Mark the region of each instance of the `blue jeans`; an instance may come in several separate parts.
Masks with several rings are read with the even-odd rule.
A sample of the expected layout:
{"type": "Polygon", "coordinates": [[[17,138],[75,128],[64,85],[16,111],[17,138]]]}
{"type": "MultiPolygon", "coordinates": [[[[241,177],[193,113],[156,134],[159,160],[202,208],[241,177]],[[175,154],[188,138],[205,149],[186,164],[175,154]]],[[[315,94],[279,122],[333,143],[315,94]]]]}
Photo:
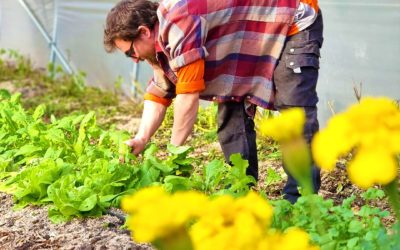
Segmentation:
{"type": "MultiPolygon", "coordinates": [[[[316,88],[318,77],[320,51],[323,41],[323,24],[321,11],[319,13],[317,19],[310,27],[294,35],[287,38],[285,45],[277,66],[274,72],[275,98],[274,106],[278,111],[294,107],[301,107],[305,110],[306,116],[306,122],[304,128],[304,136],[309,145],[314,135],[319,129],[319,125],[317,117],[317,106],[318,98],[316,88]]],[[[284,198],[294,204],[300,196],[297,182],[286,170],[284,165],[285,172],[288,174],[288,179],[286,184],[283,189],[284,198]]],[[[312,178],[315,193],[317,193],[321,185],[320,169],[313,163],[312,178]]]]}

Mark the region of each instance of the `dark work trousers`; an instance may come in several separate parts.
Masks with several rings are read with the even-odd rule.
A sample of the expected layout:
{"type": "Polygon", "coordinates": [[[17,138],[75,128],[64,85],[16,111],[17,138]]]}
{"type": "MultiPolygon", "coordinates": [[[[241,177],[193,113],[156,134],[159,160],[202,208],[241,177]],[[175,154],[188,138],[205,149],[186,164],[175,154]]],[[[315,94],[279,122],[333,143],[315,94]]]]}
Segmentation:
{"type": "Polygon", "coordinates": [[[245,110],[244,103],[231,101],[231,102],[218,103],[218,136],[226,161],[229,162],[230,155],[237,153],[241,153],[242,158],[249,161],[249,166],[246,171],[246,174],[252,176],[258,181],[258,164],[256,140],[256,133],[254,129],[254,122],[251,116],[249,116],[245,110]]]}
{"type": "MultiPolygon", "coordinates": [[[[318,77],[320,50],[323,40],[323,24],[321,10],[316,20],[310,27],[294,35],[287,38],[285,45],[277,66],[274,72],[275,96],[274,106],[278,111],[294,107],[301,107],[305,110],[306,116],[306,122],[304,126],[304,137],[310,145],[313,135],[319,130],[319,125],[317,117],[317,107],[318,97],[316,92],[316,88],[318,77]]],[[[288,175],[288,179],[286,184],[283,189],[284,198],[294,204],[300,196],[296,180],[288,173],[284,167],[285,171],[288,175]]],[[[312,178],[315,193],[317,193],[321,185],[320,169],[313,163],[312,178]]]]}

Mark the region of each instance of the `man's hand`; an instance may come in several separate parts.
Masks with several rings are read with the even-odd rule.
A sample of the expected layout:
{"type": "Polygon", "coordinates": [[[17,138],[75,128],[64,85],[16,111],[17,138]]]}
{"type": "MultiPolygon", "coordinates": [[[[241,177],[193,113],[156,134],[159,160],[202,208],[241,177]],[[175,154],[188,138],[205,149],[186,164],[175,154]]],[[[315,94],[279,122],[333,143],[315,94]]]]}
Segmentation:
{"type": "Polygon", "coordinates": [[[136,155],[142,152],[144,149],[147,143],[146,139],[144,138],[135,138],[137,137],[130,139],[126,141],[123,142],[128,145],[128,146],[132,148],[132,149],[131,153],[136,155]]]}
{"type": "MultiPolygon", "coordinates": [[[[147,144],[151,137],[160,126],[165,116],[166,107],[161,104],[151,101],[145,99],[141,123],[139,130],[135,138],[123,142],[133,149],[131,153],[136,155],[142,152],[147,144]]],[[[124,162],[123,156],[120,156],[120,160],[123,164],[124,162]]]]}

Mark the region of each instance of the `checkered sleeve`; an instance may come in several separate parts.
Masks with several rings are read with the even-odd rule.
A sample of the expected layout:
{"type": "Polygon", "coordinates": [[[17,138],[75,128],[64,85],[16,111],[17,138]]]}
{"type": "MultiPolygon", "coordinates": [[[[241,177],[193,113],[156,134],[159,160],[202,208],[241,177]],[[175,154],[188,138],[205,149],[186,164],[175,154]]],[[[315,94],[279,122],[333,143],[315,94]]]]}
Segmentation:
{"type": "Polygon", "coordinates": [[[157,102],[162,104],[168,107],[171,103],[173,98],[176,96],[175,91],[175,85],[169,81],[167,77],[164,74],[161,69],[154,69],[154,72],[153,77],[150,81],[146,90],[146,93],[144,97],[145,100],[149,100],[157,102]]]}
{"type": "Polygon", "coordinates": [[[207,29],[206,20],[200,15],[192,14],[189,12],[190,4],[188,0],[183,0],[181,1],[166,1],[166,3],[161,3],[158,10],[159,24],[159,42],[162,47],[169,58],[170,67],[175,71],[184,66],[206,57],[208,53],[204,45],[207,29]]]}

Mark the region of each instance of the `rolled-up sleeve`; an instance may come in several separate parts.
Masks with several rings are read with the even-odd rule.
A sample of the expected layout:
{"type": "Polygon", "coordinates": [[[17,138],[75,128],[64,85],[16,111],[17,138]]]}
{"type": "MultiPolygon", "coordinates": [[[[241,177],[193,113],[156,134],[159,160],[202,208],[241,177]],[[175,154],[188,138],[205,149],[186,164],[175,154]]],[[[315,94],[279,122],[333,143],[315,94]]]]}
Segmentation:
{"type": "Polygon", "coordinates": [[[163,105],[167,107],[171,105],[172,101],[172,99],[170,99],[159,97],[149,93],[146,93],[144,96],[144,100],[147,100],[162,104],[163,105]]]}
{"type": "Polygon", "coordinates": [[[176,94],[192,93],[201,91],[205,89],[204,76],[204,70],[205,66],[204,63],[204,59],[201,59],[182,67],[178,70],[178,81],[176,87],[176,94]]]}
{"type": "Polygon", "coordinates": [[[154,70],[154,74],[152,79],[150,81],[146,90],[146,93],[144,97],[145,100],[150,100],[159,103],[163,104],[164,106],[168,106],[171,104],[172,100],[176,95],[175,92],[175,85],[166,78],[162,71],[163,70],[154,70]]]}

